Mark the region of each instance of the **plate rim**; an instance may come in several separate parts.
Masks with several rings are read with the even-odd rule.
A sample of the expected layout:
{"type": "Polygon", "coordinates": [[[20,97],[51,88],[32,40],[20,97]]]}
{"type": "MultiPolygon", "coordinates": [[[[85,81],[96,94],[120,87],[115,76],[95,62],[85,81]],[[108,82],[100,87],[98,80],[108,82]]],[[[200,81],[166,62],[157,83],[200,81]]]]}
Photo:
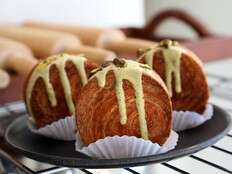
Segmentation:
{"type": "Polygon", "coordinates": [[[4,140],[9,147],[27,157],[38,161],[60,166],[71,167],[86,168],[90,169],[107,168],[115,168],[132,167],[157,163],[169,161],[178,158],[192,154],[201,150],[214,144],[218,141],[228,133],[232,126],[232,120],[229,113],[217,105],[213,105],[214,108],[221,111],[228,123],[227,127],[221,132],[215,136],[209,139],[211,141],[205,141],[193,146],[187,147],[183,149],[180,149],[157,155],[152,155],[140,157],[130,158],[107,159],[97,159],[98,163],[93,163],[97,160],[90,157],[85,159],[82,158],[64,157],[60,160],[60,156],[41,154],[27,150],[27,151],[22,149],[15,144],[11,144],[8,136],[7,136],[16,123],[26,118],[25,116],[20,117],[13,121],[7,128],[4,136],[4,140]],[[179,152],[185,150],[184,154],[179,152]],[[104,166],[101,165],[102,162],[104,162],[104,166]],[[77,165],[76,164],[81,161],[81,163],[77,165]],[[54,158],[59,158],[55,160],[54,158]]]}

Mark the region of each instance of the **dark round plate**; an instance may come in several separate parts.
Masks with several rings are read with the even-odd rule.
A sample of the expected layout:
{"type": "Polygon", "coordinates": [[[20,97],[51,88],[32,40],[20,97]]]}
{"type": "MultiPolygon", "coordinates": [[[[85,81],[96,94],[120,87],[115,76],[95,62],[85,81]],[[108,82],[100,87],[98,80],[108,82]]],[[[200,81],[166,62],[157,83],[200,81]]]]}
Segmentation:
{"type": "Polygon", "coordinates": [[[79,153],[74,150],[74,141],[68,142],[55,140],[51,139],[31,133],[27,127],[27,118],[23,117],[16,120],[9,126],[6,132],[5,137],[6,142],[14,149],[19,152],[28,157],[39,161],[49,163],[60,166],[76,167],[81,168],[104,168],[125,167],[129,167],[149,164],[150,163],[156,163],[168,161],[173,159],[194,153],[213,144],[225,135],[230,130],[231,120],[229,114],[223,110],[216,106],[214,106],[214,115],[211,120],[196,128],[186,131],[179,132],[179,139],[177,147],[173,150],[163,154],[158,155],[154,155],[142,157],[133,158],[115,159],[92,159],[83,154],[79,153]]]}

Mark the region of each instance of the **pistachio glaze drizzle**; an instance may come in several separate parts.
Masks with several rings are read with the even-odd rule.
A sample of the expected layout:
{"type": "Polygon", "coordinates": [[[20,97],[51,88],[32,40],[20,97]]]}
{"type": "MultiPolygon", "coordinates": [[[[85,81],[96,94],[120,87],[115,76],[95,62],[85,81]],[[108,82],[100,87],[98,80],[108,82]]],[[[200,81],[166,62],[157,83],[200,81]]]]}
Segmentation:
{"type": "MultiPolygon", "coordinates": [[[[172,89],[172,79],[174,75],[175,83],[175,91],[178,93],[180,93],[182,89],[181,88],[181,81],[180,68],[181,60],[183,49],[179,47],[177,42],[175,41],[168,40],[164,40],[159,43],[158,47],[154,48],[150,48],[142,52],[142,58],[145,54],[145,63],[149,65],[152,69],[153,67],[153,60],[155,51],[161,50],[162,52],[165,64],[165,82],[169,92],[169,93],[171,97],[173,92],[172,89]]],[[[141,49],[140,52],[141,54],[141,49]]]]}
{"type": "Polygon", "coordinates": [[[36,81],[40,78],[43,80],[45,85],[48,98],[51,104],[54,108],[57,104],[57,102],[54,90],[52,84],[51,84],[49,75],[51,66],[55,65],[58,70],[61,82],[64,90],[65,98],[68,107],[71,114],[75,114],[75,109],[74,104],[72,99],[70,83],[65,69],[66,63],[67,61],[71,61],[75,66],[78,71],[83,85],[87,83],[87,75],[86,75],[84,62],[86,61],[86,58],[81,55],[77,55],[77,56],[65,54],[60,54],[62,55],[58,55],[50,57],[43,61],[39,63],[33,71],[28,82],[28,85],[26,91],[26,102],[28,107],[29,113],[31,113],[33,119],[33,113],[30,105],[30,101],[34,85],[35,85],[36,81]]]}
{"type": "Polygon", "coordinates": [[[106,83],[106,76],[109,71],[113,71],[116,81],[115,89],[117,98],[120,116],[120,122],[122,125],[126,124],[127,120],[127,113],[126,109],[125,96],[123,88],[123,80],[128,80],[132,85],[134,89],[135,93],[136,101],[136,105],[138,113],[140,130],[142,138],[147,140],[148,138],[148,131],[146,119],[146,115],[144,107],[144,99],[142,81],[142,74],[144,74],[148,75],[152,77],[152,71],[150,67],[130,60],[119,59],[115,58],[112,63],[105,67],[98,70],[96,74],[95,74],[89,79],[96,78],[100,87],[104,87],[106,83]]]}

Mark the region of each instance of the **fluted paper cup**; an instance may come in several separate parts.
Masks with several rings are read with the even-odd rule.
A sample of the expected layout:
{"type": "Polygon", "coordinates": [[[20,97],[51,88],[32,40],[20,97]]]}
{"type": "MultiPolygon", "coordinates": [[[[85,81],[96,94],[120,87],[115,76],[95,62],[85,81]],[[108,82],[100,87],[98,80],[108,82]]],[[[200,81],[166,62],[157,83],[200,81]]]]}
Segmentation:
{"type": "Polygon", "coordinates": [[[77,152],[78,151],[87,155],[94,158],[103,159],[107,159],[128,158],[139,157],[164,153],[173,149],[174,149],[177,144],[178,139],[178,135],[175,131],[171,131],[170,135],[166,142],[161,146],[157,143],[154,143],[149,140],[145,140],[141,138],[138,138],[134,136],[121,136],[105,137],[107,138],[97,140],[96,142],[91,144],[87,146],[83,146],[83,144],[80,138],[78,134],[77,136],[76,142],[75,146],[77,152]]]}
{"type": "Polygon", "coordinates": [[[213,114],[213,106],[210,104],[208,104],[205,110],[202,114],[196,113],[198,112],[184,111],[173,111],[173,116],[172,129],[175,131],[180,131],[190,129],[198,126],[204,123],[208,120],[212,118],[213,114]]]}
{"type": "Polygon", "coordinates": [[[76,138],[77,130],[75,120],[75,116],[68,116],[64,118],[54,122],[44,127],[37,129],[33,122],[29,121],[28,122],[28,126],[31,132],[51,138],[59,140],[64,140],[68,141],[75,140],[76,138]]]}

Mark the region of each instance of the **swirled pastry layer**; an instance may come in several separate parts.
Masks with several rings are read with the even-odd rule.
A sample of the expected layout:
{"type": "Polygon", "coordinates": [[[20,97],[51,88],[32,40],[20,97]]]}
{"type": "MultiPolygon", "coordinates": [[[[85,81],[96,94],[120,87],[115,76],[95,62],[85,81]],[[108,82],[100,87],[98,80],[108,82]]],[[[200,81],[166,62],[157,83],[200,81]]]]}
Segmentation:
{"type": "Polygon", "coordinates": [[[77,124],[82,139],[85,144],[90,144],[104,137],[117,135],[121,136],[124,135],[140,137],[163,144],[169,135],[171,127],[171,110],[172,112],[171,102],[166,88],[163,82],[157,74],[152,71],[149,67],[136,62],[123,60],[122,64],[115,62],[101,69],[92,76],[88,82],[82,89],[82,91],[78,98],[76,109],[77,120],[77,124]]]}
{"type": "Polygon", "coordinates": [[[185,110],[193,111],[201,113],[205,110],[206,104],[208,103],[209,93],[207,81],[204,73],[202,63],[198,57],[193,53],[189,50],[180,46],[180,45],[173,41],[162,41],[158,46],[146,50],[143,54],[139,56],[138,61],[142,63],[148,64],[153,70],[159,74],[166,84],[170,94],[173,106],[173,110],[180,110],[187,111],[185,110]]]}
{"type": "Polygon", "coordinates": [[[97,67],[95,63],[91,62],[82,56],[78,56],[63,54],[59,55],[53,56],[42,61],[34,68],[29,76],[27,81],[25,84],[24,98],[30,117],[35,123],[39,127],[44,127],[44,126],[67,116],[70,116],[75,113],[75,105],[82,86],[87,83],[87,78],[90,73],[90,71],[97,67]]]}

